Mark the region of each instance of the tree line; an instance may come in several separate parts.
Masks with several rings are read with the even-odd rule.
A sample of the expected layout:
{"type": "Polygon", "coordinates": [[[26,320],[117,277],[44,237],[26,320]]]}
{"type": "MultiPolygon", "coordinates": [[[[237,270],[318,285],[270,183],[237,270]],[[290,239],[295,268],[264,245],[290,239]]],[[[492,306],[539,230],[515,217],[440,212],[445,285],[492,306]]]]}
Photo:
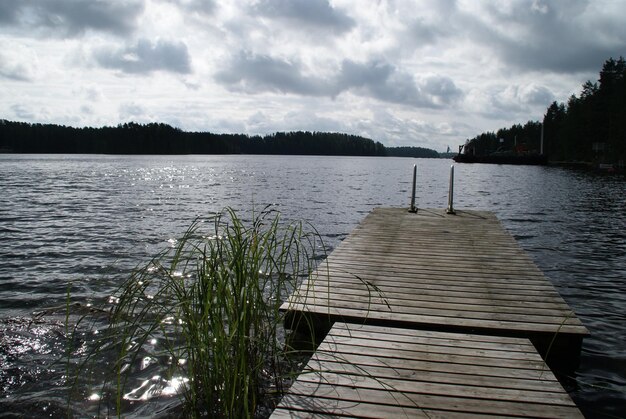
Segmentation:
{"type": "MultiPolygon", "coordinates": [[[[216,134],[208,132],[187,132],[163,123],[140,124],[132,122],[112,127],[94,128],[90,127],[78,128],[59,125],[19,122],[0,120],[0,149],[4,152],[24,153],[97,154],[276,154],[376,156],[403,155],[394,148],[387,148],[379,142],[363,137],[341,133],[299,131],[293,132],[279,132],[264,136],[250,136],[243,134],[216,134]]],[[[417,147],[411,147],[421,153],[418,157],[438,157],[436,151],[417,147]]]]}
{"type": "Polygon", "coordinates": [[[438,152],[434,150],[426,148],[420,147],[412,147],[404,146],[402,147],[388,147],[386,148],[388,156],[403,157],[431,158],[439,158],[440,156],[438,152]]]}
{"type": "Polygon", "coordinates": [[[476,154],[491,154],[499,149],[513,150],[516,144],[523,147],[530,152],[539,152],[542,124],[544,132],[544,152],[551,161],[573,161],[623,163],[626,158],[626,61],[621,57],[616,60],[612,58],[606,60],[599,74],[598,82],[586,81],[579,95],[572,94],[566,103],[554,102],[548,106],[542,122],[530,121],[523,125],[518,124],[492,132],[483,133],[465,142],[475,149],[476,154]]]}

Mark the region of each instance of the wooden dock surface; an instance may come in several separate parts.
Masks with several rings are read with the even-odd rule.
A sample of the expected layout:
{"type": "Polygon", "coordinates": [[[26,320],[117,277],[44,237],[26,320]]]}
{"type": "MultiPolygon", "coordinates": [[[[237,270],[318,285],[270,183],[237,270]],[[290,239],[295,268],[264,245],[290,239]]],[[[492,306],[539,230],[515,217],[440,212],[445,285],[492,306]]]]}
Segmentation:
{"type": "Polygon", "coordinates": [[[514,417],[581,418],[581,414],[529,341],[525,339],[414,330],[351,324],[335,323],[305,368],[273,413],[272,418],[338,417],[410,417],[439,418],[472,417],[514,417]]]}
{"type": "Polygon", "coordinates": [[[317,316],[315,321],[327,320],[329,325],[336,321],[444,331],[464,332],[530,338],[536,346],[553,344],[552,337],[567,338],[566,346],[579,345],[588,331],[552,285],[491,212],[458,211],[456,215],[448,215],[442,210],[421,209],[415,214],[399,208],[377,208],[320,264],[312,277],[301,285],[281,307],[286,311],[317,316]]]}

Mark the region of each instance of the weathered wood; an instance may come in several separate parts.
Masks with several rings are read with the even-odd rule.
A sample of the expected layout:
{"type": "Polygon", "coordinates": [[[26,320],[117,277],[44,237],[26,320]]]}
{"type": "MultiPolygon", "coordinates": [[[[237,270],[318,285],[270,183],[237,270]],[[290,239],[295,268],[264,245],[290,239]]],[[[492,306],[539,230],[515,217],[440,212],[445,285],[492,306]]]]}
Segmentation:
{"type": "MultiPolygon", "coordinates": [[[[534,339],[537,334],[543,334],[550,338],[564,338],[570,335],[580,336],[580,325],[567,323],[576,321],[566,318],[562,318],[562,324],[551,323],[532,323],[509,320],[458,317],[453,315],[449,316],[438,315],[438,313],[425,315],[414,313],[383,311],[372,310],[373,306],[358,307],[346,305],[324,305],[325,300],[317,297],[316,302],[317,314],[315,322],[326,320],[330,323],[337,321],[347,321],[355,323],[394,325],[416,329],[443,330],[457,331],[465,329],[483,333],[491,332],[492,334],[506,336],[529,336],[534,339]]],[[[312,314],[309,304],[294,304],[290,304],[290,309],[297,312],[312,314]]],[[[336,304],[335,300],[329,301],[336,304]]]]}
{"type": "Polygon", "coordinates": [[[581,414],[527,339],[415,330],[340,323],[336,322],[299,377],[289,390],[273,414],[272,418],[341,416],[358,417],[416,417],[437,418],[460,417],[516,417],[581,418],[581,414]]]}
{"type": "Polygon", "coordinates": [[[511,236],[505,232],[493,214],[485,212],[457,211],[457,216],[436,210],[420,210],[416,215],[401,209],[375,209],[355,229],[290,297],[281,309],[288,312],[286,325],[305,324],[325,337],[304,370],[275,411],[273,417],[323,417],[327,416],[389,417],[402,416],[436,418],[463,417],[583,417],[537,351],[549,361],[561,361],[568,369],[576,365],[582,339],[588,332],[553,286],[511,236]]]}
{"type": "MultiPolygon", "coordinates": [[[[383,291],[371,293],[361,289],[340,289],[342,290],[330,292],[335,299],[342,299],[348,301],[358,301],[369,302],[379,304],[387,304],[400,307],[405,306],[414,306],[418,300],[420,308],[429,308],[435,310],[455,310],[478,311],[498,313],[510,313],[525,314],[539,316],[560,316],[563,312],[563,307],[556,304],[549,306],[549,303],[544,303],[543,307],[538,304],[525,304],[519,301],[508,301],[504,303],[492,300],[467,297],[454,299],[449,297],[442,297],[440,302],[434,302],[420,296],[413,298],[404,293],[388,292],[383,291]]],[[[329,291],[315,286],[314,290],[317,295],[323,295],[325,299],[329,291]]]]}
{"type": "Polygon", "coordinates": [[[286,311],[297,311],[312,315],[315,322],[327,321],[328,327],[335,321],[345,321],[402,327],[449,331],[472,331],[480,333],[530,338],[537,347],[547,350],[551,342],[553,348],[571,346],[575,352],[587,330],[543,274],[519,247],[513,237],[505,231],[492,213],[477,211],[457,211],[457,215],[448,215],[442,210],[419,210],[416,215],[403,209],[377,208],[369,214],[317,269],[315,273],[296,290],[281,308],[286,311]]]}

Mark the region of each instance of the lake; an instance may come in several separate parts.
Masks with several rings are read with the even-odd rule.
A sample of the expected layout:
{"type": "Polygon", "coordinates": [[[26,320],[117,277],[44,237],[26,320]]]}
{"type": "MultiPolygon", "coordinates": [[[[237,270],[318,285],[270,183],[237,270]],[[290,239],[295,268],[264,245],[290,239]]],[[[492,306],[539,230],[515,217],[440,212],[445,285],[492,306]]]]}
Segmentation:
{"type": "MultiPolygon", "coordinates": [[[[85,304],[103,304],[131,270],[174,243],[197,218],[204,219],[227,206],[236,209],[245,218],[271,204],[282,213],[282,219],[308,221],[317,229],[331,250],[376,206],[409,207],[413,163],[418,165],[417,207],[446,207],[450,160],[433,159],[289,156],[169,156],[21,155],[0,154],[0,412],[29,416],[64,415],[66,401],[62,381],[63,367],[54,362],[63,356],[63,311],[69,284],[73,298],[85,304]]],[[[626,407],[626,186],[624,176],[605,176],[553,167],[458,164],[455,168],[455,208],[493,211],[561,293],[592,334],[583,343],[580,369],[565,383],[571,396],[588,417],[623,417],[626,407]]],[[[149,412],[142,401],[134,412],[137,417],[149,412]]]]}

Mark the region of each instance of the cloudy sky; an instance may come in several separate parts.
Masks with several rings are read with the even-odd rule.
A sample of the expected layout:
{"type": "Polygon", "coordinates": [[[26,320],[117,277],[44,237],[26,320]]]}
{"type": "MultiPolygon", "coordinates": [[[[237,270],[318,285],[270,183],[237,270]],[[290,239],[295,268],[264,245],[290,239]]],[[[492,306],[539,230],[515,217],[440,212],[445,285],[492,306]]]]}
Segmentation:
{"type": "Polygon", "coordinates": [[[0,0],[0,119],[82,126],[116,125],[127,121],[168,123],[186,130],[257,134],[294,130],[337,131],[369,137],[390,146],[413,145],[445,151],[484,131],[540,119],[551,101],[564,101],[588,79],[595,81],[605,59],[626,54],[626,1],[605,0],[503,1],[452,0],[110,0],[0,0]]]}

